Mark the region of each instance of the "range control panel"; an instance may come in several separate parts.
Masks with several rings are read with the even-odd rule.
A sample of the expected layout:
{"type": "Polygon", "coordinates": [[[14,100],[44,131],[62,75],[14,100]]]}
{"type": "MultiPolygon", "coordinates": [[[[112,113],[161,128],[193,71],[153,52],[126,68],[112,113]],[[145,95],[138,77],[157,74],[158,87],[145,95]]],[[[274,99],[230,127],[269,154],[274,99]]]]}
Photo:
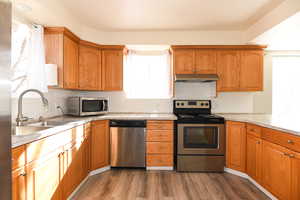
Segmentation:
{"type": "Polygon", "coordinates": [[[176,100],[174,101],[175,107],[176,108],[191,108],[206,109],[210,109],[210,101],[208,100],[176,100]]]}

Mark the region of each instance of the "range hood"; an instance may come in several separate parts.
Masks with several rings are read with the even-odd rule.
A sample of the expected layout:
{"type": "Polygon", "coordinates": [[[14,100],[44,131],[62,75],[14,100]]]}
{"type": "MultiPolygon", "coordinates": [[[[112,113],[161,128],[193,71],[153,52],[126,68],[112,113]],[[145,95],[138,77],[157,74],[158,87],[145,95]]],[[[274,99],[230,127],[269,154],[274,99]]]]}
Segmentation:
{"type": "Polygon", "coordinates": [[[210,82],[219,80],[219,78],[217,74],[179,74],[175,75],[175,81],[178,82],[210,82]]]}

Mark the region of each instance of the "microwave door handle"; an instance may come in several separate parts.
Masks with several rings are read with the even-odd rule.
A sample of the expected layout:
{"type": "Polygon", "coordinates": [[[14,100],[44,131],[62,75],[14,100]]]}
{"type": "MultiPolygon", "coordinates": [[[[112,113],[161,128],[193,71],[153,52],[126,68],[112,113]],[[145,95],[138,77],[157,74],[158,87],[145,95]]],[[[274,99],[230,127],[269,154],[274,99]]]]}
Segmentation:
{"type": "Polygon", "coordinates": [[[107,102],[106,101],[102,101],[103,106],[102,104],[103,107],[103,111],[105,111],[107,107],[107,102]]]}

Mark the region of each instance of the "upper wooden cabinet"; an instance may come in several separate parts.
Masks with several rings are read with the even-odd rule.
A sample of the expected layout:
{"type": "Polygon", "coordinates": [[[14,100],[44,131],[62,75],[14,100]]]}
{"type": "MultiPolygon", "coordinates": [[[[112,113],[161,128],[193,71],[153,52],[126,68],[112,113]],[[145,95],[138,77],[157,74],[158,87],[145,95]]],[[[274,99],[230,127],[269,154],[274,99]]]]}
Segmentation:
{"type": "Polygon", "coordinates": [[[259,91],[263,90],[263,50],[267,46],[253,45],[179,45],[177,46],[172,46],[173,54],[173,65],[175,74],[218,74],[219,78],[217,82],[217,91],[222,92],[259,91]]]}
{"type": "Polygon", "coordinates": [[[239,51],[231,50],[224,50],[222,51],[218,51],[217,54],[217,71],[219,78],[218,82],[217,83],[217,90],[220,91],[239,91],[239,86],[240,78],[239,73],[240,75],[240,56],[239,51]]]}
{"type": "Polygon", "coordinates": [[[243,172],[245,172],[246,166],[246,127],[245,123],[229,121],[227,121],[226,124],[226,167],[234,169],[243,172]]]}
{"type": "Polygon", "coordinates": [[[45,33],[44,38],[46,59],[46,63],[51,64],[57,64],[58,68],[58,87],[68,89],[78,89],[78,69],[79,47],[78,43],[80,39],[72,33],[66,28],[60,28],[54,27],[56,28],[45,28],[45,33]]]}
{"type": "Polygon", "coordinates": [[[58,87],[63,89],[86,90],[118,91],[123,89],[123,52],[124,46],[120,45],[101,45],[86,41],[81,40],[69,30],[63,27],[45,27],[45,37],[46,63],[51,64],[57,64],[58,68],[58,87]]]}
{"type": "Polygon", "coordinates": [[[196,50],[195,63],[195,72],[198,74],[215,74],[217,73],[216,56],[216,51],[212,50],[196,50]]]}
{"type": "Polygon", "coordinates": [[[239,86],[241,91],[259,91],[263,90],[263,51],[261,50],[244,50],[240,52],[240,60],[241,58],[240,67],[240,84],[239,86]]]}
{"type": "Polygon", "coordinates": [[[102,82],[101,71],[102,73],[101,66],[101,53],[100,49],[90,46],[82,44],[80,44],[79,51],[79,75],[80,73],[79,82],[79,88],[83,90],[100,90],[102,89],[102,85],[101,80],[102,82]]]}
{"type": "Polygon", "coordinates": [[[102,80],[103,90],[108,91],[118,91],[123,89],[123,50],[122,48],[120,49],[106,49],[102,50],[102,80]]]}
{"type": "Polygon", "coordinates": [[[195,50],[191,49],[181,49],[179,50],[175,50],[173,59],[175,72],[177,74],[191,74],[195,72],[195,50]]]}

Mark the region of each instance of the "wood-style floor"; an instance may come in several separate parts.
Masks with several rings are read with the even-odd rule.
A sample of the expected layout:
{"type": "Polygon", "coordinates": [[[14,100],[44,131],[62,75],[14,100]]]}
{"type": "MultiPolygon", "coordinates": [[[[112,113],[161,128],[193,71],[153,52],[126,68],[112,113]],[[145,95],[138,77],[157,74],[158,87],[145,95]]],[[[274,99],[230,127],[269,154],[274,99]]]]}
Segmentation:
{"type": "Polygon", "coordinates": [[[112,200],[132,200],[137,199],[141,200],[145,199],[158,200],[162,199],[163,200],[217,200],[265,200],[270,198],[265,195],[251,183],[247,180],[231,174],[225,173],[180,173],[173,171],[152,171],[124,169],[114,169],[91,177],[81,188],[75,196],[74,199],[79,200],[112,200]]]}

